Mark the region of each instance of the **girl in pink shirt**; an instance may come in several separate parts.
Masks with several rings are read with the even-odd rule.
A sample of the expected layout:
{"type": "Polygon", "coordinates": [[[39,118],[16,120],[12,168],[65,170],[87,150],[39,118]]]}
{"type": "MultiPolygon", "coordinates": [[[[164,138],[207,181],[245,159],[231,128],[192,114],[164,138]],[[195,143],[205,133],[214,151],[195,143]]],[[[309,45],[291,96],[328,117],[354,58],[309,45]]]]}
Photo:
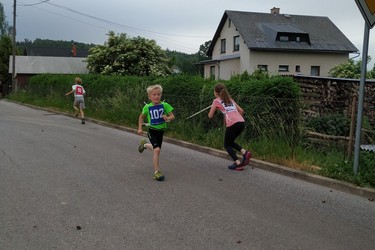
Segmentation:
{"type": "Polygon", "coordinates": [[[231,158],[233,159],[234,163],[227,167],[232,170],[242,171],[244,166],[248,165],[251,157],[251,152],[245,149],[234,141],[241,133],[245,129],[245,124],[243,116],[244,111],[230,96],[224,85],[221,83],[217,83],[214,88],[214,94],[216,98],[214,99],[209,112],[208,117],[212,119],[216,111],[216,110],[220,110],[224,115],[224,119],[226,126],[224,141],[224,146],[228,153],[231,158]],[[234,150],[234,149],[238,150],[243,156],[241,162],[238,158],[234,150]]]}

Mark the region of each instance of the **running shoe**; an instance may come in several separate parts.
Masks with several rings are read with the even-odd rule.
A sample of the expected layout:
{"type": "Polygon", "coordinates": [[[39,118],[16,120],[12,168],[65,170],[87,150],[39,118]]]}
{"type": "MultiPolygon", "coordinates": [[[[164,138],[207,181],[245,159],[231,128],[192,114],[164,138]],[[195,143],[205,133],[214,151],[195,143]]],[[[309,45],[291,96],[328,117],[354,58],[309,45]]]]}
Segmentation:
{"type": "Polygon", "coordinates": [[[139,146],[138,151],[139,149],[139,153],[141,153],[145,150],[145,146],[144,145],[146,144],[146,140],[142,139],[139,146]]]}
{"type": "Polygon", "coordinates": [[[244,170],[244,169],[242,165],[238,165],[234,162],[232,165],[228,166],[228,169],[233,170],[240,171],[244,170]]]}
{"type": "Polygon", "coordinates": [[[85,119],[83,118],[81,122],[81,124],[85,124],[85,119]]]}
{"type": "Polygon", "coordinates": [[[154,173],[153,178],[155,180],[159,181],[163,181],[165,178],[165,176],[159,171],[158,171],[154,173]]]}
{"type": "Polygon", "coordinates": [[[250,151],[246,151],[243,155],[243,157],[241,163],[242,166],[247,166],[249,164],[250,160],[250,159],[252,156],[252,155],[250,151]]]}

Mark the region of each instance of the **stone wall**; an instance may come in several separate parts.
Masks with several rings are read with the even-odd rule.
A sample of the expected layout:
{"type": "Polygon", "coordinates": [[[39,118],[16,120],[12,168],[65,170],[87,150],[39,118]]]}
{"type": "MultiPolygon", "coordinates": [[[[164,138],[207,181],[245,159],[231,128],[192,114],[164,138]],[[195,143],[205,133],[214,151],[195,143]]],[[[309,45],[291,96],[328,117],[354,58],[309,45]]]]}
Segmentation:
{"type": "MultiPolygon", "coordinates": [[[[335,113],[340,113],[349,117],[351,116],[353,105],[353,97],[358,96],[360,80],[356,79],[325,78],[321,77],[297,76],[293,76],[295,80],[301,88],[303,104],[304,104],[303,110],[306,116],[314,116],[325,115],[335,113]]],[[[368,117],[372,125],[375,126],[375,80],[367,80],[365,86],[365,91],[363,111],[363,115],[368,117]]],[[[358,99],[355,102],[355,112],[357,112],[358,99]]]]}

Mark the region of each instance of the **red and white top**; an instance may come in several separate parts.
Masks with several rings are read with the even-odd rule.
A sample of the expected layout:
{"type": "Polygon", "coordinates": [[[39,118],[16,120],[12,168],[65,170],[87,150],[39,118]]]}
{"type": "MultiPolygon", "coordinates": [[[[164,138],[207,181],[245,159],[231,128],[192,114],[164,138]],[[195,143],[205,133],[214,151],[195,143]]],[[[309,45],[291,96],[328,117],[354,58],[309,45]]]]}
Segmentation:
{"type": "Polygon", "coordinates": [[[83,96],[85,92],[84,88],[80,85],[78,84],[73,85],[72,87],[74,94],[75,97],[81,97],[83,96]]]}
{"type": "Polygon", "coordinates": [[[235,101],[232,99],[231,98],[231,102],[229,105],[224,103],[220,98],[217,98],[213,100],[212,106],[214,106],[224,114],[225,116],[226,127],[229,127],[238,122],[244,122],[244,119],[237,109],[235,101]]]}

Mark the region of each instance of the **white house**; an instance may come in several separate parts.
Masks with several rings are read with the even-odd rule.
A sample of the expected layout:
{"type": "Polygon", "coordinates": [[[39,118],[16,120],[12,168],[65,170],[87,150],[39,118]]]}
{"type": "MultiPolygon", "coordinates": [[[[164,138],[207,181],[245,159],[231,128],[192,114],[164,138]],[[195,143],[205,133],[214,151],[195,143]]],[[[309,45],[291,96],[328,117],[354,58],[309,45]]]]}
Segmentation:
{"type": "Polygon", "coordinates": [[[209,78],[228,80],[231,76],[244,73],[246,71],[250,74],[259,69],[263,70],[275,75],[293,75],[298,74],[316,76],[327,76],[330,69],[336,65],[346,62],[350,53],[358,53],[358,50],[328,17],[281,14],[278,8],[273,8],[270,13],[261,13],[225,10],[207,53],[213,59],[200,62],[204,67],[204,77],[209,78]]]}

